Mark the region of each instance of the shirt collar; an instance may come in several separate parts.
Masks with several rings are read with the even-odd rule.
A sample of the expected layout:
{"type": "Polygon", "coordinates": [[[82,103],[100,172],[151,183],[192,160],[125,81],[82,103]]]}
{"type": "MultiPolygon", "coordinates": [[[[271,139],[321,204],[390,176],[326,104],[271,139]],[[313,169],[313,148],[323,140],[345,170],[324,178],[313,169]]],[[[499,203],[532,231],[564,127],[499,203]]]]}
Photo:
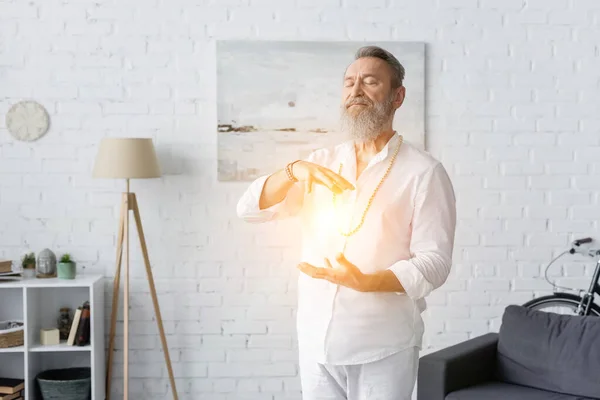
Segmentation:
{"type": "MultiPolygon", "coordinates": [[[[369,164],[372,165],[385,160],[388,156],[390,152],[390,146],[396,146],[400,137],[396,130],[394,133],[380,152],[375,155],[369,164]]],[[[344,152],[344,158],[347,162],[353,159],[356,164],[356,158],[354,144],[354,140],[348,140],[343,144],[344,152]]]]}

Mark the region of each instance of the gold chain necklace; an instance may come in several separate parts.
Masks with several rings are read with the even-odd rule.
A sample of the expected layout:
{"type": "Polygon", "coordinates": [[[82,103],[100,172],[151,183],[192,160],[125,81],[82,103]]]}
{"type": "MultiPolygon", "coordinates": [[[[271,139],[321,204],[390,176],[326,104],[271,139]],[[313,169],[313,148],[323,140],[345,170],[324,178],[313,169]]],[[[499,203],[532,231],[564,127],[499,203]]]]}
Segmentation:
{"type": "MultiPolygon", "coordinates": [[[[360,221],[358,225],[352,230],[348,232],[342,232],[340,228],[340,234],[346,237],[349,237],[355,234],[360,230],[364,223],[366,215],[371,206],[374,199],[379,189],[389,174],[392,166],[396,158],[403,143],[403,136],[400,136],[400,142],[397,147],[390,161],[390,163],[385,173],[371,196],[363,213],[360,221]]],[[[334,209],[336,209],[336,205],[337,197],[335,193],[333,193],[333,201],[334,209]]],[[[341,175],[342,168],[343,164],[340,164],[339,170],[338,174],[341,175]]]]}

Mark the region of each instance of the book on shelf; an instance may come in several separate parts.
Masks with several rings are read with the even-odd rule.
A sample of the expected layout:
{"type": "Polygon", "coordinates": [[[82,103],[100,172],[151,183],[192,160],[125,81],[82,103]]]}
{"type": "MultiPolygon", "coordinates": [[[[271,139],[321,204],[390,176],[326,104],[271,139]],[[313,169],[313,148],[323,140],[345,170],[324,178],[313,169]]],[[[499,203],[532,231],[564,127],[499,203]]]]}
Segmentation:
{"type": "Polygon", "coordinates": [[[72,346],[83,346],[89,344],[90,342],[91,312],[89,302],[85,302],[84,304],[76,309],[71,326],[67,342],[67,345],[72,346]]]}
{"type": "Polygon", "coordinates": [[[24,379],[4,378],[0,378],[0,396],[19,394],[20,391],[24,389],[24,379]]]}
{"type": "Polygon", "coordinates": [[[12,261],[8,260],[0,260],[0,273],[8,273],[12,272],[12,261]]]}
{"type": "Polygon", "coordinates": [[[78,328],[81,316],[82,311],[82,307],[78,307],[75,312],[73,318],[69,334],[67,341],[67,345],[71,346],[74,345],[78,328]]]}
{"type": "Polygon", "coordinates": [[[91,314],[90,309],[89,302],[87,302],[83,305],[83,309],[79,326],[77,333],[77,337],[75,341],[75,345],[79,346],[83,346],[89,344],[90,335],[90,331],[91,319],[90,321],[91,314]]]}
{"type": "Polygon", "coordinates": [[[25,398],[24,390],[21,391],[13,394],[0,394],[0,400],[21,400],[25,398]]]}
{"type": "Polygon", "coordinates": [[[1,273],[0,271],[0,281],[10,281],[21,280],[22,278],[22,273],[20,272],[9,272],[1,273]]]}

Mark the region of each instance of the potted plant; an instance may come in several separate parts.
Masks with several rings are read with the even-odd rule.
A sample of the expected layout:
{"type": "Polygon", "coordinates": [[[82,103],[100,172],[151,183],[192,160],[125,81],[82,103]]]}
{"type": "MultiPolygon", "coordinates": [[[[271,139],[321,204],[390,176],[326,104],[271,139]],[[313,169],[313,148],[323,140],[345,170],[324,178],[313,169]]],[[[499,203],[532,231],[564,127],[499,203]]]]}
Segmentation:
{"type": "Polygon", "coordinates": [[[71,260],[71,257],[69,253],[64,253],[60,259],[57,266],[58,272],[58,278],[63,279],[74,279],[76,274],[76,266],[75,262],[71,260]]]}
{"type": "Polygon", "coordinates": [[[36,258],[34,252],[28,252],[23,255],[21,261],[21,265],[23,269],[23,273],[24,277],[28,278],[33,277],[35,276],[36,262],[36,258]]]}

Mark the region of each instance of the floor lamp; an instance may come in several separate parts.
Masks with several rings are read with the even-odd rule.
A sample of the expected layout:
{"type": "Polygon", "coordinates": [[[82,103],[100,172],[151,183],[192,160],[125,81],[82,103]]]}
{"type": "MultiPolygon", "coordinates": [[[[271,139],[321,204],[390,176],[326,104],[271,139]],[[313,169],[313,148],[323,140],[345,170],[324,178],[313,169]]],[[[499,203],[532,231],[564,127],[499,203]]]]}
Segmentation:
{"type": "Polygon", "coordinates": [[[133,212],[141,247],[151,295],[171,386],[173,398],[178,399],[172,367],[165,335],[153,277],[142,227],[136,195],[129,190],[129,179],[144,179],[161,177],[160,171],[152,140],[148,138],[106,138],[101,141],[93,170],[93,177],[100,178],[126,179],[126,192],[122,193],[117,245],[116,264],[116,272],[114,280],[106,380],[106,399],[110,400],[110,390],[114,344],[120,284],[122,258],[124,249],[124,298],[123,302],[124,326],[124,400],[128,400],[128,388],[129,372],[128,368],[129,348],[129,211],[133,212]]]}

